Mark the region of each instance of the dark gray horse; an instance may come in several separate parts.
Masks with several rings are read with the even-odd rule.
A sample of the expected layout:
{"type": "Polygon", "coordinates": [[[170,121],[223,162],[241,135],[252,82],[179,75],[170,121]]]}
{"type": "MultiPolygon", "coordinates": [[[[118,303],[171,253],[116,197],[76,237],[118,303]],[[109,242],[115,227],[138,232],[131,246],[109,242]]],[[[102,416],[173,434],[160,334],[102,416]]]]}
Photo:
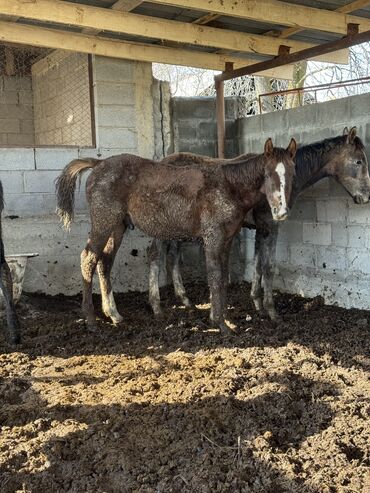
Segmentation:
{"type": "Polygon", "coordinates": [[[4,208],[4,200],[2,184],[0,180],[0,288],[3,294],[6,311],[8,334],[8,339],[10,343],[15,344],[20,342],[20,326],[15,309],[13,297],[13,285],[10,270],[5,258],[4,244],[3,244],[1,224],[1,215],[4,208]]]}
{"type": "MultiPolygon", "coordinates": [[[[332,177],[343,186],[356,203],[363,204],[369,202],[370,190],[370,181],[367,161],[362,141],[356,134],[356,126],[350,130],[346,127],[342,135],[299,147],[295,156],[296,166],[296,174],[293,180],[293,185],[290,203],[290,207],[302,191],[325,177],[332,177]]],[[[274,304],[272,291],[276,246],[279,226],[272,218],[270,210],[266,201],[262,200],[252,211],[245,220],[244,227],[256,229],[255,248],[255,266],[251,293],[255,306],[258,311],[266,310],[271,319],[278,320],[274,304]]],[[[154,240],[149,250],[150,271],[149,282],[149,300],[155,314],[160,314],[159,281],[159,270],[167,252],[170,256],[172,267],[172,276],[175,294],[186,307],[190,304],[183,284],[180,269],[180,242],[164,242],[154,240]]],[[[191,160],[196,164],[198,156],[186,153],[179,155],[171,155],[162,160],[173,165],[182,166],[183,162],[191,160]]],[[[222,160],[230,162],[241,158],[237,157],[229,160],[222,160]]]]}

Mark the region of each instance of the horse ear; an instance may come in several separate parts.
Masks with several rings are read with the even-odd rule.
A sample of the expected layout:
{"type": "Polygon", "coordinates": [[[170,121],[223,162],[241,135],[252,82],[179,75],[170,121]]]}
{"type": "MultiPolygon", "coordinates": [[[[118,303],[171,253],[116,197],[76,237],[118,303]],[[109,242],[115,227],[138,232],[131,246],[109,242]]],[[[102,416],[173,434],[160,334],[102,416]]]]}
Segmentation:
{"type": "Polygon", "coordinates": [[[343,131],[343,136],[344,136],[348,135],[349,131],[347,126],[346,126],[343,131]]]}
{"type": "Polygon", "coordinates": [[[287,150],[290,155],[293,160],[296,154],[297,148],[297,143],[295,139],[293,138],[291,138],[291,140],[287,148],[287,150]]]}
{"type": "Polygon", "coordinates": [[[350,144],[353,144],[357,135],[357,127],[355,126],[351,128],[348,135],[347,140],[350,144]]]}
{"type": "Polygon", "coordinates": [[[270,138],[265,141],[264,151],[265,157],[271,157],[273,154],[273,150],[274,148],[273,143],[271,138],[270,138]]]}

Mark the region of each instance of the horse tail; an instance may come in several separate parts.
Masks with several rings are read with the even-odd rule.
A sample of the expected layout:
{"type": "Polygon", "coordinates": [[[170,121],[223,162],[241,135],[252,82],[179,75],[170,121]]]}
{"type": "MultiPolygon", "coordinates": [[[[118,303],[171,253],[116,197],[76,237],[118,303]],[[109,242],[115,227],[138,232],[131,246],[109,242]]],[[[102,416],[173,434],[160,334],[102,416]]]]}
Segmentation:
{"type": "Polygon", "coordinates": [[[84,159],[76,159],[72,161],[67,165],[65,167],[62,172],[55,181],[57,200],[57,207],[56,211],[59,216],[64,228],[69,231],[71,222],[73,221],[75,200],[74,196],[76,187],[77,178],[81,179],[82,173],[94,167],[101,162],[101,160],[92,158],[86,158],[84,159]]]}

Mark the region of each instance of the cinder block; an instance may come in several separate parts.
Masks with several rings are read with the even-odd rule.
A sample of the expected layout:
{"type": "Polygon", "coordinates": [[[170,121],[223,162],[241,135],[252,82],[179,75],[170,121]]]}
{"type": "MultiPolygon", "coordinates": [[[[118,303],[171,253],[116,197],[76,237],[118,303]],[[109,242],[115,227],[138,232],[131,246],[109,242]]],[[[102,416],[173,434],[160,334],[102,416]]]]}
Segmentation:
{"type": "Polygon", "coordinates": [[[354,248],[350,248],[347,250],[348,260],[348,269],[350,272],[355,271],[359,271],[365,274],[370,274],[370,252],[361,250],[354,248]]]}
{"type": "Polygon", "coordinates": [[[277,263],[288,263],[289,261],[289,249],[287,244],[286,243],[278,242],[276,248],[276,259],[277,263]]]}
{"type": "Polygon", "coordinates": [[[4,215],[32,216],[37,214],[41,215],[45,213],[44,207],[43,198],[42,194],[27,194],[24,193],[20,194],[11,194],[7,195],[6,200],[4,211],[4,215]]]}
{"type": "Polygon", "coordinates": [[[294,266],[299,266],[316,267],[317,263],[316,262],[316,254],[314,245],[303,244],[299,243],[299,244],[292,243],[288,245],[289,251],[289,255],[290,263],[294,266]]]}
{"type": "Polygon", "coordinates": [[[317,218],[318,222],[325,222],[342,223],[346,221],[347,217],[347,200],[332,200],[316,200],[317,214],[317,218]]]}
{"type": "MultiPolygon", "coordinates": [[[[0,88],[0,105],[9,105],[18,104],[18,95],[16,91],[9,91],[1,90],[0,88]]],[[[2,106],[0,106],[0,115],[5,115],[4,110],[2,106]]]]}
{"type": "Polygon", "coordinates": [[[302,243],[303,237],[302,223],[299,221],[289,220],[285,221],[279,226],[279,230],[278,237],[279,242],[290,243],[302,243]]]}
{"type": "Polygon", "coordinates": [[[333,121],[337,124],[343,124],[343,127],[347,125],[349,120],[349,102],[348,98],[344,98],[336,100],[324,102],[314,106],[318,106],[317,111],[317,121],[318,126],[326,127],[326,126],[330,127],[333,121]]]}
{"type": "Polygon", "coordinates": [[[110,82],[119,81],[132,81],[134,74],[134,62],[132,61],[112,58],[97,56],[94,60],[94,78],[97,83],[104,81],[110,82]]]}
{"type": "Polygon", "coordinates": [[[309,223],[303,223],[303,243],[306,243],[314,245],[331,245],[331,224],[309,223]]]}
{"type": "Polygon", "coordinates": [[[347,260],[346,250],[345,248],[330,246],[324,246],[319,245],[315,246],[316,252],[317,264],[318,268],[323,269],[330,269],[334,271],[339,270],[346,270],[347,265],[346,258],[347,260]]]}
{"type": "Polygon", "coordinates": [[[239,139],[248,138],[252,136],[260,135],[262,127],[262,115],[256,115],[247,118],[243,118],[238,120],[238,135],[239,139]]]}
{"type": "Polygon", "coordinates": [[[197,137],[200,139],[204,139],[215,140],[217,139],[217,131],[216,124],[215,122],[201,121],[198,125],[197,133],[197,137]]]}
{"type": "Polygon", "coordinates": [[[349,243],[349,227],[345,224],[338,224],[334,223],[331,225],[332,233],[332,242],[333,246],[343,247],[347,247],[349,243]]]}
{"type": "Polygon", "coordinates": [[[178,138],[179,138],[183,140],[195,140],[197,131],[196,126],[192,124],[187,120],[182,120],[173,124],[176,125],[175,133],[177,130],[178,138]]]}
{"type": "MultiPolygon", "coordinates": [[[[0,116],[0,132],[3,133],[8,133],[6,134],[14,133],[19,134],[20,132],[20,122],[18,119],[2,118],[0,116]]],[[[11,113],[8,114],[11,115],[11,113]]]]}
{"type": "Polygon", "coordinates": [[[239,102],[239,98],[235,97],[226,97],[225,100],[225,118],[228,119],[234,120],[237,118],[238,112],[239,102]]]}
{"type": "Polygon", "coordinates": [[[368,122],[368,117],[370,113],[370,98],[368,93],[364,94],[349,97],[348,99],[350,111],[349,112],[349,121],[354,122],[358,125],[360,119],[364,116],[364,123],[368,122]]]}
{"type": "Polygon", "coordinates": [[[366,137],[365,137],[367,145],[368,144],[370,144],[370,123],[366,124],[366,137]]]}
{"type": "Polygon", "coordinates": [[[44,171],[38,170],[36,171],[27,171],[24,173],[25,187],[25,192],[42,193],[54,193],[55,187],[54,182],[58,175],[59,175],[59,171],[44,171]]]}
{"type": "Polygon", "coordinates": [[[361,206],[354,204],[351,200],[348,204],[348,222],[351,224],[370,224],[370,205],[368,204],[361,206]]]}
{"type": "Polygon", "coordinates": [[[23,171],[0,171],[0,179],[2,183],[4,192],[5,201],[8,194],[18,193],[22,193],[24,191],[23,180],[23,171]]]}
{"type": "Polygon", "coordinates": [[[329,193],[331,197],[342,197],[344,200],[347,199],[351,200],[349,195],[348,193],[342,185],[337,182],[333,179],[329,179],[329,193]]]}
{"type": "Polygon", "coordinates": [[[5,91],[20,91],[18,90],[31,91],[32,89],[32,82],[31,77],[4,77],[3,82],[3,87],[5,91]]]}
{"type": "MultiPolygon", "coordinates": [[[[366,226],[360,226],[352,225],[347,227],[348,235],[348,246],[362,250],[367,250],[370,245],[370,229],[366,226]]],[[[370,250],[368,253],[370,257],[370,250]]]]}
{"type": "Polygon", "coordinates": [[[316,204],[313,200],[309,200],[299,197],[297,201],[294,204],[290,212],[289,217],[290,220],[306,221],[317,222],[316,211],[316,204]]]}
{"type": "Polygon", "coordinates": [[[173,110],[174,120],[181,119],[215,119],[215,103],[215,98],[211,97],[195,97],[191,98],[173,98],[172,102],[173,110]]]}
{"type": "Polygon", "coordinates": [[[99,145],[103,147],[108,147],[113,149],[122,148],[137,148],[137,134],[136,130],[132,129],[110,128],[100,127],[99,132],[99,145]]]}
{"type": "Polygon", "coordinates": [[[35,169],[34,149],[22,149],[4,148],[1,149],[0,170],[7,170],[11,171],[18,170],[30,170],[35,169]]]}
{"type": "Polygon", "coordinates": [[[73,149],[56,149],[35,148],[35,154],[36,170],[60,170],[64,168],[71,160],[79,158],[79,151],[77,148],[73,149]]]}
{"type": "MultiPolygon", "coordinates": [[[[296,131],[297,128],[307,129],[307,124],[311,126],[316,124],[317,118],[317,112],[320,105],[314,104],[288,110],[284,112],[286,115],[286,119],[285,123],[284,128],[293,129],[296,131]]],[[[275,112],[277,115],[282,112],[275,112]]],[[[279,128],[277,120],[276,125],[277,123],[277,129],[279,128]]],[[[265,116],[269,116],[269,114],[265,116]]]]}
{"type": "MultiPolygon", "coordinates": [[[[269,137],[274,137],[278,133],[282,133],[288,126],[288,119],[286,111],[277,111],[266,114],[262,115],[262,124],[261,126],[265,140],[269,137]]],[[[290,128],[295,128],[294,126],[290,128]]]]}
{"type": "Polygon", "coordinates": [[[96,101],[97,105],[127,105],[131,104],[134,105],[135,101],[135,89],[134,84],[128,83],[115,84],[103,83],[99,83],[96,88],[96,101]]]}
{"type": "Polygon", "coordinates": [[[199,142],[195,144],[188,141],[179,141],[179,147],[178,152],[191,152],[197,154],[204,155],[212,157],[215,157],[217,152],[217,142],[199,142]]]}
{"type": "Polygon", "coordinates": [[[24,119],[23,121],[23,118],[20,122],[20,130],[21,134],[34,134],[34,122],[31,118],[30,120],[24,119]]]}
{"type": "Polygon", "coordinates": [[[113,127],[128,128],[135,127],[136,122],[135,106],[123,106],[117,105],[113,106],[109,105],[100,105],[97,110],[97,115],[99,126],[106,127],[113,127]]]}
{"type": "Polygon", "coordinates": [[[8,144],[17,146],[22,147],[34,146],[35,144],[34,134],[19,134],[13,133],[15,134],[8,134],[8,144]]]}

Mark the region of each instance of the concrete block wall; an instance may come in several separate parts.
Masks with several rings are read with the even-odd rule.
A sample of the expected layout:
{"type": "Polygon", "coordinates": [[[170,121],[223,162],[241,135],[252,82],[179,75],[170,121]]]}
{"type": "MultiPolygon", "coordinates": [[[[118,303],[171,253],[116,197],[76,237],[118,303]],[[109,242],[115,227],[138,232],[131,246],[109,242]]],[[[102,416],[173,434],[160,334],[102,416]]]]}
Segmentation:
{"type": "MultiPolygon", "coordinates": [[[[151,69],[151,64],[99,57],[93,57],[93,69],[97,148],[60,147],[6,148],[1,149],[0,176],[4,186],[5,206],[3,217],[4,240],[7,254],[18,253],[39,252],[40,256],[28,262],[24,289],[29,292],[38,291],[50,294],[77,294],[81,289],[79,261],[80,253],[86,242],[90,226],[85,199],[84,187],[87,174],[82,182],[81,190],[76,196],[76,219],[70,234],[63,231],[55,214],[56,203],[54,189],[54,180],[66,164],[75,158],[92,156],[100,158],[126,152],[152,158],[155,152],[155,141],[153,117],[154,111],[152,92],[153,79],[151,69]]],[[[126,234],[117,258],[114,274],[116,290],[147,289],[147,247],[150,240],[136,230],[126,234]]]]}
{"type": "MultiPolygon", "coordinates": [[[[275,286],[281,290],[309,296],[322,295],[327,303],[347,307],[370,308],[369,294],[370,286],[370,205],[358,206],[334,180],[325,179],[308,189],[298,198],[288,220],[281,224],[278,240],[277,251],[278,262],[275,279],[275,286]]],[[[344,126],[357,126],[359,135],[365,144],[370,159],[370,94],[364,94],[343,99],[243,119],[238,122],[240,152],[262,152],[264,140],[271,136],[276,145],[287,146],[290,137],[294,137],[301,143],[309,143],[329,137],[342,134],[344,126]]],[[[244,231],[248,256],[245,277],[250,281],[252,273],[252,260],[254,252],[254,232],[244,231]]]]}
{"type": "MultiPolygon", "coordinates": [[[[172,110],[174,141],[174,148],[175,152],[185,151],[210,156],[217,156],[216,103],[214,97],[195,97],[193,98],[173,98],[172,103],[172,110]]],[[[237,125],[236,121],[238,108],[238,102],[237,98],[225,98],[226,138],[225,151],[226,157],[233,157],[238,153],[236,137],[237,133],[237,125]]]]}
{"type": "Polygon", "coordinates": [[[90,91],[88,65],[88,56],[80,53],[72,53],[59,50],[55,50],[49,55],[35,63],[32,67],[32,78],[34,113],[35,145],[45,145],[92,146],[92,139],[90,100],[90,91]]]}
{"type": "Polygon", "coordinates": [[[32,92],[32,81],[31,77],[10,76],[2,76],[0,79],[0,146],[31,146],[35,144],[34,125],[33,97],[32,92]]]}

